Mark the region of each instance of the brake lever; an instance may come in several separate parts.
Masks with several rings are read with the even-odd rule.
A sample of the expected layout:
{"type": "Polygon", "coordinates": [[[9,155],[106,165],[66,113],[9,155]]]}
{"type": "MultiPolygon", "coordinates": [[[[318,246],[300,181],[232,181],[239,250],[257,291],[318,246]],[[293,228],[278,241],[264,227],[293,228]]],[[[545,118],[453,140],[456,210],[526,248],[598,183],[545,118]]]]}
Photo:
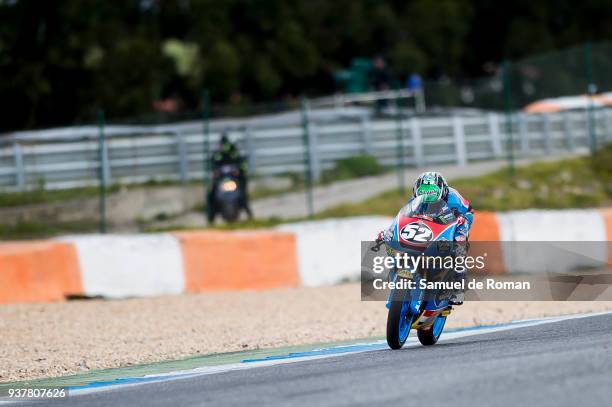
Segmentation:
{"type": "Polygon", "coordinates": [[[376,252],[380,251],[380,247],[384,244],[384,241],[382,240],[377,240],[375,245],[372,248],[371,246],[371,251],[376,252]]]}

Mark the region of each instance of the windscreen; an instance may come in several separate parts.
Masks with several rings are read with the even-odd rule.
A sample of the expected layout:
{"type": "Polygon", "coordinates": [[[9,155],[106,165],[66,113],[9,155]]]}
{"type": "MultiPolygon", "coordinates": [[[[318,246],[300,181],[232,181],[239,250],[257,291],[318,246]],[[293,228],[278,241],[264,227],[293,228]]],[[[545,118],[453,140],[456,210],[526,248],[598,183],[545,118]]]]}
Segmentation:
{"type": "Polygon", "coordinates": [[[435,202],[429,202],[431,203],[424,202],[424,196],[417,196],[409,201],[400,211],[399,215],[406,217],[425,216],[431,218],[435,221],[441,223],[448,223],[454,220],[455,217],[445,201],[441,199],[435,202]]]}

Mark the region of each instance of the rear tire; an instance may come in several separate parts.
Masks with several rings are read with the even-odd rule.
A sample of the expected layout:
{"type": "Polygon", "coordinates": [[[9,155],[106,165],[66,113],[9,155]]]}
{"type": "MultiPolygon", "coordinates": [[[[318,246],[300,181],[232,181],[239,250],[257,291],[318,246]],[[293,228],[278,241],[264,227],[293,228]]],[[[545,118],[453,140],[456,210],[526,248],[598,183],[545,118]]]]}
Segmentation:
{"type": "Polygon", "coordinates": [[[438,315],[434,323],[429,329],[425,330],[418,330],[417,333],[418,338],[421,344],[425,346],[428,346],[436,344],[444,328],[447,316],[438,315]]]}
{"type": "Polygon", "coordinates": [[[396,350],[401,349],[407,339],[412,325],[413,317],[409,310],[402,315],[402,307],[407,294],[406,290],[395,290],[391,302],[389,309],[387,323],[386,334],[387,342],[390,348],[396,350]]]}

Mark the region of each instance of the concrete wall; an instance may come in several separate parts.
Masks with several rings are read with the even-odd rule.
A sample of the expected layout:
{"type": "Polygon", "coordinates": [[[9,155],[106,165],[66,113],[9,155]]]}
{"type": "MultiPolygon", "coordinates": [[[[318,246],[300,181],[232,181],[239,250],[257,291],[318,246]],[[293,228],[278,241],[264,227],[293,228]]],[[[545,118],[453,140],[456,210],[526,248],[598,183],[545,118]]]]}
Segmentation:
{"type": "MultiPolygon", "coordinates": [[[[0,303],[47,301],[60,300],[69,295],[99,296],[118,298],[214,291],[257,290],[303,285],[314,286],[333,284],[360,277],[361,241],[372,241],[380,230],[388,226],[392,218],[373,216],[305,222],[283,225],[274,230],[238,231],[198,231],[157,234],[123,235],[87,235],[61,238],[48,242],[0,243],[0,303]]],[[[495,256],[497,273],[521,273],[564,272],[583,267],[604,267],[612,265],[612,209],[591,209],[587,210],[533,210],[502,213],[477,212],[470,237],[473,242],[488,242],[487,251],[495,256]],[[541,242],[535,247],[528,244],[535,241],[541,242]]]]}

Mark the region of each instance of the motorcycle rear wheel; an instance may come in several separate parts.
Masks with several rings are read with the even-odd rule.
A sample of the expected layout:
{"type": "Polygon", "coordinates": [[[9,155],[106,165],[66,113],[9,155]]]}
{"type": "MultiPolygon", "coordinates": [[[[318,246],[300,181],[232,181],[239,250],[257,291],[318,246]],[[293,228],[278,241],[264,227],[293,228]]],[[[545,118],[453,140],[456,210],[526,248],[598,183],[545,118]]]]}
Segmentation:
{"type": "Polygon", "coordinates": [[[436,319],[433,324],[429,329],[425,330],[418,330],[417,335],[419,340],[422,345],[427,346],[434,345],[438,340],[444,328],[445,323],[447,317],[439,315],[436,319]]]}

